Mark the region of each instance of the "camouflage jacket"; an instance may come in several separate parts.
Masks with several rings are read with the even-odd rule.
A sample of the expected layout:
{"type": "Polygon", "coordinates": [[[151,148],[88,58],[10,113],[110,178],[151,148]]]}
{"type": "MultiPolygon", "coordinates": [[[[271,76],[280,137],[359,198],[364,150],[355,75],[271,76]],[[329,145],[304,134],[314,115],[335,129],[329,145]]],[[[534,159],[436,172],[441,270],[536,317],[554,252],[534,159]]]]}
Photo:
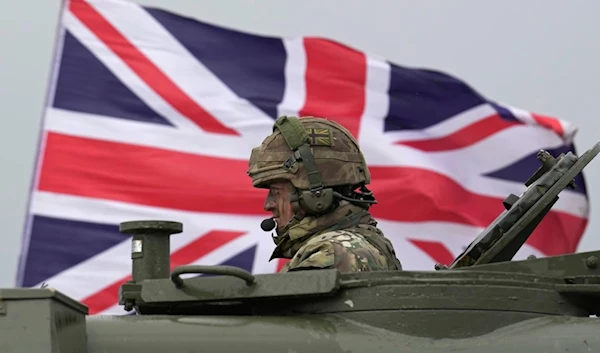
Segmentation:
{"type": "Polygon", "coordinates": [[[350,204],[344,203],[332,213],[316,218],[305,217],[301,220],[290,223],[284,232],[275,239],[277,246],[271,258],[281,257],[291,259],[280,272],[299,270],[336,268],[341,272],[351,272],[385,270],[401,270],[402,268],[391,243],[376,226],[376,222],[366,210],[350,204]]]}

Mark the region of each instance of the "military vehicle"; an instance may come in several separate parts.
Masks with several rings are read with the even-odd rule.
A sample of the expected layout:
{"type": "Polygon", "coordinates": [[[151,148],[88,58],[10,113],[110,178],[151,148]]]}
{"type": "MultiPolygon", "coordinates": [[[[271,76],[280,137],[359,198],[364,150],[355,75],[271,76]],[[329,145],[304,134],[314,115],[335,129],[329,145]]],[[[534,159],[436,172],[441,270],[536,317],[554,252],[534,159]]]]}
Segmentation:
{"type": "Polygon", "coordinates": [[[514,261],[514,256],[566,187],[575,187],[573,179],[600,152],[600,142],[578,157],[571,152],[555,157],[542,150],[537,154],[542,166],[525,184],[526,188],[520,196],[510,194],[504,201],[504,211],[450,264],[439,264],[430,271],[411,271],[340,273],[336,270],[320,270],[256,275],[239,268],[227,266],[181,266],[170,269],[170,236],[182,231],[182,224],[168,221],[134,221],[121,223],[121,231],[132,235],[132,279],[119,289],[119,303],[134,315],[112,316],[88,316],[86,306],[51,288],[17,288],[0,290],[0,353],[55,353],[262,352],[309,353],[324,352],[488,352],[600,352],[600,322],[596,316],[600,310],[600,251],[514,261]]]}

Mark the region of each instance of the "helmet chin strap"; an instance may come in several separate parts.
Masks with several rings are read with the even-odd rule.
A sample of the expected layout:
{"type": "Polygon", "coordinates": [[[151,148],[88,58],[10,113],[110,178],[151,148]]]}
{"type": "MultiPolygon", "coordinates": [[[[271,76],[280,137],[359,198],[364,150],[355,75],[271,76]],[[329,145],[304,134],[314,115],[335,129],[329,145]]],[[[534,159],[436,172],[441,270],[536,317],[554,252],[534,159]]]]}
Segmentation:
{"type": "Polygon", "coordinates": [[[282,238],[279,236],[276,231],[274,232],[272,232],[271,235],[273,241],[275,245],[279,245],[280,242],[282,238]],[[277,235],[275,235],[276,233],[277,235]]]}
{"type": "Polygon", "coordinates": [[[297,163],[302,162],[307,175],[310,190],[300,190],[296,189],[292,201],[298,204],[296,207],[296,214],[301,209],[305,215],[310,215],[317,216],[328,212],[334,203],[333,194],[333,189],[324,186],[309,143],[309,137],[305,129],[300,122],[298,118],[282,116],[276,120],[273,129],[280,131],[292,152],[289,158],[284,164],[284,169],[291,171],[296,169],[297,163]]]}
{"type": "Polygon", "coordinates": [[[297,220],[301,220],[305,217],[305,213],[299,201],[299,191],[296,187],[292,186],[293,190],[289,193],[289,198],[292,208],[293,213],[293,217],[297,219],[297,220]]]}

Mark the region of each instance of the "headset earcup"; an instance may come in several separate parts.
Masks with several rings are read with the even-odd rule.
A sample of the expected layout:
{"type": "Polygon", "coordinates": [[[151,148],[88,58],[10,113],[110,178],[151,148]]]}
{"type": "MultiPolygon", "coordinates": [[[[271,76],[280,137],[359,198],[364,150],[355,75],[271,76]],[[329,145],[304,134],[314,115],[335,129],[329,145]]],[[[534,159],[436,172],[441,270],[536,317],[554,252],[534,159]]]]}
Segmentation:
{"type": "Polygon", "coordinates": [[[334,203],[334,194],[333,189],[329,188],[325,188],[314,193],[311,191],[306,190],[298,192],[300,193],[298,200],[300,207],[304,210],[306,214],[314,215],[318,215],[326,213],[330,210],[334,203]]]}

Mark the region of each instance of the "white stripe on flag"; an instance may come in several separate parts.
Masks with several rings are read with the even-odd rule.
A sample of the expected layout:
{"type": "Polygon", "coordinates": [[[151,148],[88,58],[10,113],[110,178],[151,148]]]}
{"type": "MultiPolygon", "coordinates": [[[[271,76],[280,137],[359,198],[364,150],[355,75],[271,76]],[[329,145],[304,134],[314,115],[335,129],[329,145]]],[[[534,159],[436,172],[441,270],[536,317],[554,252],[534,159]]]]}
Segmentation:
{"type": "Polygon", "coordinates": [[[150,87],[120,58],[110,49],[73,14],[66,9],[63,22],[70,33],[100,61],[128,88],[134,93],[147,105],[176,126],[191,131],[201,132],[198,126],[176,110],[150,87]]]}
{"type": "Polygon", "coordinates": [[[306,88],[305,77],[307,61],[305,49],[303,43],[303,37],[291,39],[283,39],[283,43],[287,53],[285,68],[285,85],[284,96],[278,108],[278,116],[298,116],[306,101],[306,88]]]}
{"type": "Polygon", "coordinates": [[[368,152],[365,152],[370,144],[380,144],[383,146],[390,146],[392,141],[388,136],[383,134],[384,128],[384,118],[387,116],[389,108],[389,97],[388,93],[390,82],[390,64],[383,60],[377,59],[372,55],[366,55],[366,73],[365,96],[365,107],[360,122],[358,140],[369,164],[373,163],[370,156],[367,156],[368,152]]]}
{"type": "Polygon", "coordinates": [[[262,136],[244,136],[244,137],[225,135],[191,133],[187,130],[181,129],[175,129],[157,124],[149,124],[136,121],[71,111],[55,108],[47,108],[46,113],[46,130],[75,136],[156,148],[219,158],[228,158],[248,161],[251,149],[259,145],[264,137],[270,134],[271,130],[267,128],[262,136]]]}
{"type": "Polygon", "coordinates": [[[100,13],[134,46],[139,50],[190,97],[225,125],[245,134],[254,131],[262,132],[265,127],[271,127],[274,120],[245,99],[238,96],[203,64],[196,58],[169,32],[152,16],[139,5],[120,1],[103,1],[90,4],[100,13]]]}

